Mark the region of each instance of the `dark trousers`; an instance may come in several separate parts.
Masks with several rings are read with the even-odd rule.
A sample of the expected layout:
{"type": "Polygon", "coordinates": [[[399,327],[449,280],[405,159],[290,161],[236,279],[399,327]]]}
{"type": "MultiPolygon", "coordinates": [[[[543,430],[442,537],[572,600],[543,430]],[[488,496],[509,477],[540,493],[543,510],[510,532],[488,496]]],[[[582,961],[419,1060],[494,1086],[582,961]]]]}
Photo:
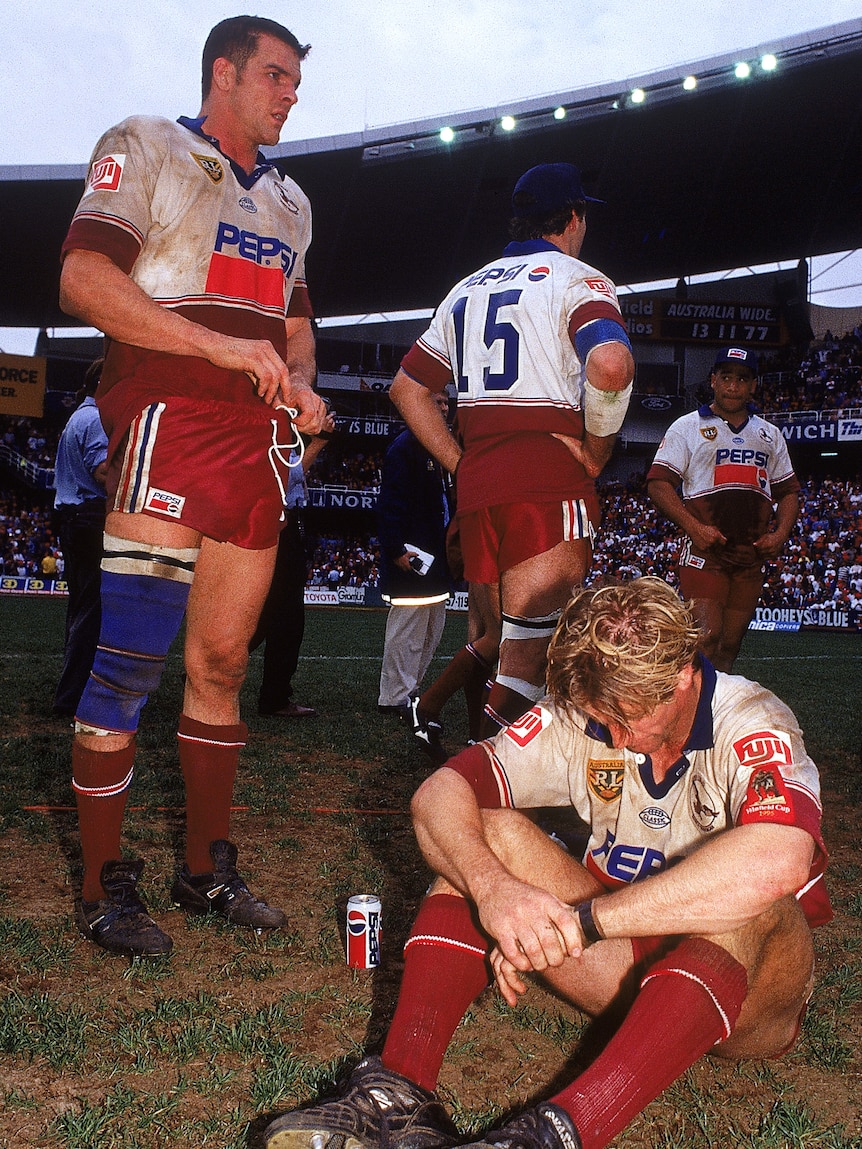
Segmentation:
{"type": "Polygon", "coordinates": [[[63,667],[55,692],[53,707],[54,713],[73,717],[92,667],[99,635],[101,618],[100,590],[105,512],[105,500],[89,500],[77,507],[63,505],[56,510],[55,523],[65,563],[64,574],[69,593],[66,618],[63,667]]]}
{"type": "Polygon", "coordinates": [[[291,699],[293,692],[291,680],[297,668],[305,621],[304,596],[307,570],[304,537],[300,512],[288,509],[284,526],[280,534],[272,583],[256,630],[249,645],[250,651],[265,643],[263,676],[259,698],[260,713],[271,713],[284,707],[291,699]]]}

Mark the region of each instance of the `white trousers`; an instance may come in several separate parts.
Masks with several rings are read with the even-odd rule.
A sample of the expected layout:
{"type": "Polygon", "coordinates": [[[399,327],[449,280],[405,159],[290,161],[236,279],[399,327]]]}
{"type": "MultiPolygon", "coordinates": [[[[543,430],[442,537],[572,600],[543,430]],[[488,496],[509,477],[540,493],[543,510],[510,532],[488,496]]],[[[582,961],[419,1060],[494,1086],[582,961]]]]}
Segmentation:
{"type": "Polygon", "coordinates": [[[418,606],[391,606],[387,617],[384,648],[380,680],[379,706],[403,706],[422,681],[441,638],[446,618],[446,601],[418,606]]]}

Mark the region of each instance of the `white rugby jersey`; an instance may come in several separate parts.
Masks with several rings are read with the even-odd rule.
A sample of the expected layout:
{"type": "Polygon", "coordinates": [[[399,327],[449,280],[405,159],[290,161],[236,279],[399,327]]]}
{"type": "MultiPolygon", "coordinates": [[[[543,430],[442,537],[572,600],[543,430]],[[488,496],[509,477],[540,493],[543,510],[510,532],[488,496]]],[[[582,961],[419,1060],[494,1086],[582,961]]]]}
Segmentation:
{"type": "Polygon", "coordinates": [[[731,543],[748,544],[761,536],[771,516],[773,501],[785,493],[799,489],[785,441],[779,429],[756,415],[750,415],[736,431],[706,403],[696,411],[683,416],[672,423],[659,446],[646,479],[664,479],[682,487],[682,497],[688,508],[700,521],[717,526],[731,543]]]}
{"type": "Polygon", "coordinates": [[[812,924],[828,920],[831,913],[823,879],[825,856],[820,832],[821,809],[818,771],[805,750],[799,725],[788,707],[764,687],[740,677],[718,673],[703,659],[701,694],[695,720],[682,757],[659,785],[654,782],[649,756],[611,748],[606,729],[577,712],[568,715],[546,699],[491,741],[480,744],[488,763],[478,765],[475,746],[446,764],[470,778],[481,805],[520,808],[572,806],[591,829],[583,863],[607,889],[646,878],[692,853],[703,841],[733,826],[757,822],[798,826],[806,830],[818,844],[810,880],[798,896],[812,924]]]}
{"type": "MultiPolygon", "coordinates": [[[[287,314],[309,315],[303,260],[311,239],[311,214],[308,199],[297,185],[259,156],[258,168],[250,175],[235,165],[202,133],[201,121],[189,120],[179,123],[156,117],[134,116],[109,130],[96,145],[83,194],[63,247],[64,253],[76,248],[99,251],[113,260],[152,299],[211,329],[246,338],[267,338],[282,355],[286,345],[284,320],[287,314]]],[[[232,375],[200,359],[172,357],[112,343],[105,369],[107,377],[129,377],[152,364],[154,376],[175,373],[178,386],[191,375],[192,387],[204,380],[217,385],[220,376],[232,375]]]]}
{"type": "MultiPolygon", "coordinates": [[[[555,432],[583,438],[582,404],[585,369],[574,343],[579,333],[592,324],[623,324],[614,284],[596,269],[567,255],[546,240],[509,244],[503,254],[457,284],[439,306],[430,325],[401,362],[405,373],[436,392],[453,379],[457,388],[458,426],[466,451],[458,472],[458,510],[465,511],[496,503],[571,494],[573,482],[583,482],[583,472],[563,445],[548,436],[555,432]]],[[[606,340],[614,339],[613,327],[606,340]]]]}

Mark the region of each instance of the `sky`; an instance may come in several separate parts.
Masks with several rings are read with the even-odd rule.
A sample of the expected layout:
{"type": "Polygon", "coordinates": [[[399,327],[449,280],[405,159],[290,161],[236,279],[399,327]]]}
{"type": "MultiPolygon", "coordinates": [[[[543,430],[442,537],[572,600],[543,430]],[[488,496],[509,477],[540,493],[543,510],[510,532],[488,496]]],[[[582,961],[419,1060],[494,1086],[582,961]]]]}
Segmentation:
{"type": "Polygon", "coordinates": [[[63,0],[0,0],[0,40],[3,44],[3,82],[0,88],[0,165],[85,164],[102,130],[131,114],[196,115],[200,102],[200,51],[210,27],[224,17],[245,12],[276,18],[312,48],[304,64],[300,99],[282,133],[282,141],[336,135],[455,113],[627,79],[665,67],[755,47],[768,48],[770,41],[860,17],[858,0],[594,0],[591,5],[563,0],[277,0],[90,0],[78,5],[63,0]]]}

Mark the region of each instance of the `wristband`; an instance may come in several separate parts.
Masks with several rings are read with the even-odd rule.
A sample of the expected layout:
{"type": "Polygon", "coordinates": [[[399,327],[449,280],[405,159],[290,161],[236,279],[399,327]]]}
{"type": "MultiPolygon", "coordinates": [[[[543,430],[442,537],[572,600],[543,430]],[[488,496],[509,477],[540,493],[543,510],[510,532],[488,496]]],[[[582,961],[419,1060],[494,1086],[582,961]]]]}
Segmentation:
{"type": "Polygon", "coordinates": [[[593,901],[585,901],[574,907],[573,911],[576,915],[585,940],[585,948],[601,940],[605,940],[605,936],[601,931],[593,915],[593,901]]]}

